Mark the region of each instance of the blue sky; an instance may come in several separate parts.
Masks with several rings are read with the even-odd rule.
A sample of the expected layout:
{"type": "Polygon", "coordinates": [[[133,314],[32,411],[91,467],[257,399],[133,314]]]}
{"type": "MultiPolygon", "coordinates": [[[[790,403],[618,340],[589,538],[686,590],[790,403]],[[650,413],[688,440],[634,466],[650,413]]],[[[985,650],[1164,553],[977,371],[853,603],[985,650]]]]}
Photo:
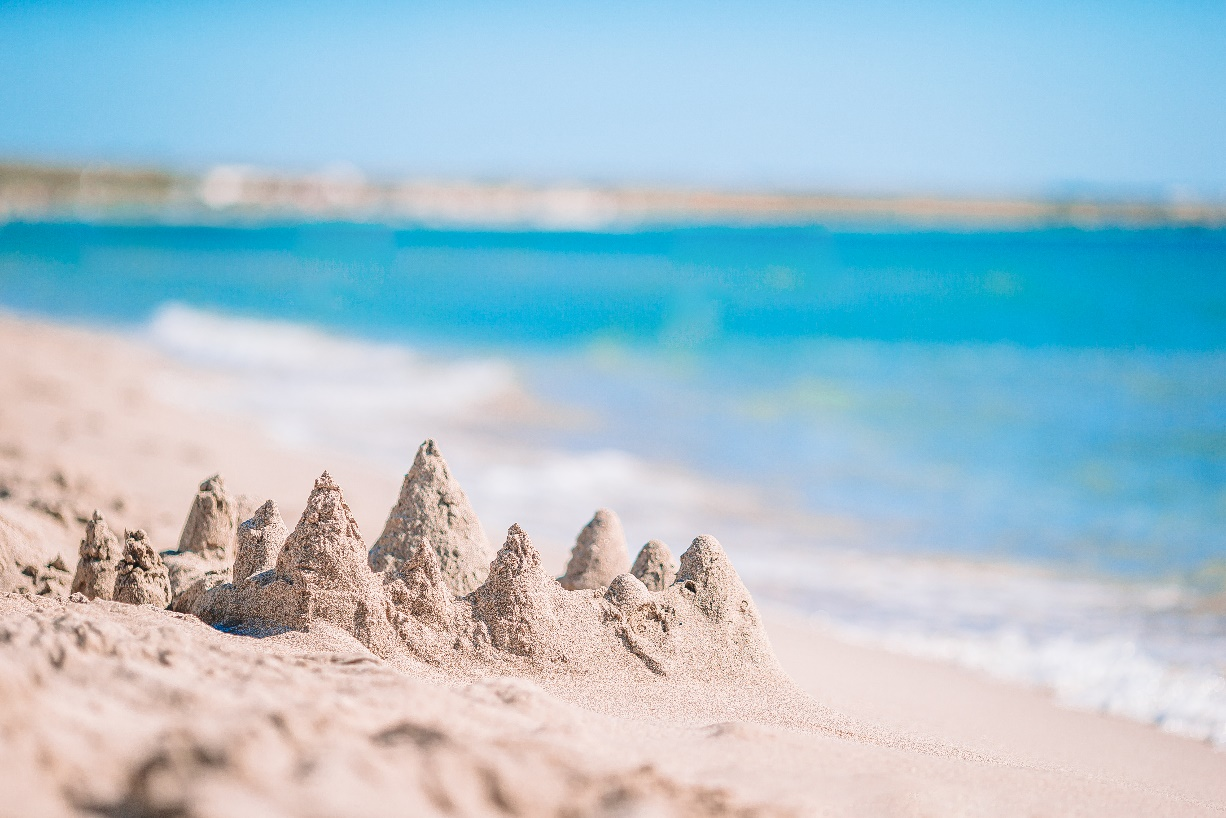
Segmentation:
{"type": "Polygon", "coordinates": [[[501,3],[397,4],[362,0],[349,4],[196,2],[0,3],[0,157],[26,160],[137,162],[192,168],[233,161],[301,170],[348,162],[369,173],[456,178],[675,184],[894,192],[1066,194],[1086,193],[1226,199],[1226,3],[1050,2],[809,3],[501,3]]]}

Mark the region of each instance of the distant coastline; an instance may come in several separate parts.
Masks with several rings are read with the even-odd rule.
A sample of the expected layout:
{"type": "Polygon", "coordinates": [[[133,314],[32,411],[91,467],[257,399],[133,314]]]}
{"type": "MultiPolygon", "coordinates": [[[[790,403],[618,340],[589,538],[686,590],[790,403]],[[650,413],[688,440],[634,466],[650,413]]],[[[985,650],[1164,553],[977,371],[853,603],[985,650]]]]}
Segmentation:
{"type": "Polygon", "coordinates": [[[876,196],[823,193],[755,192],[675,188],[615,187],[425,180],[370,180],[355,169],[343,168],[298,175],[245,166],[217,166],[202,174],[110,166],[56,166],[0,162],[0,222],[54,219],[130,219],[198,223],[292,219],[401,222],[443,227],[566,230],[612,230],[675,225],[776,226],[868,224],[965,229],[1020,229],[1067,226],[1088,228],[1221,227],[1226,226],[1226,203],[1184,201],[1047,200],[1015,198],[959,198],[919,195],[876,196]]]}

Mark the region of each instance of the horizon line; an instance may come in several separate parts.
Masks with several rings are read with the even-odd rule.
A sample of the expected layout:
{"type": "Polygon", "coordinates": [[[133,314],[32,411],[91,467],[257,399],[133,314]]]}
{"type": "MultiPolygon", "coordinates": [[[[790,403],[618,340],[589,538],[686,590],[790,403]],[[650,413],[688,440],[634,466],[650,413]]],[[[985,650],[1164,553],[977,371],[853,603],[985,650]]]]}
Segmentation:
{"type": "Polygon", "coordinates": [[[837,224],[890,224],[919,227],[1030,229],[1063,226],[1088,228],[1186,226],[1226,228],[1226,202],[1168,199],[1082,196],[1044,197],[791,190],[665,185],[442,178],[422,175],[369,177],[352,165],[331,165],[315,172],[295,172],[237,164],[218,164],[203,173],[151,165],[42,163],[0,160],[0,222],[81,217],[91,219],[139,218],[160,221],[204,223],[295,219],[404,223],[444,227],[599,231],[671,226],[795,226],[837,224]]]}

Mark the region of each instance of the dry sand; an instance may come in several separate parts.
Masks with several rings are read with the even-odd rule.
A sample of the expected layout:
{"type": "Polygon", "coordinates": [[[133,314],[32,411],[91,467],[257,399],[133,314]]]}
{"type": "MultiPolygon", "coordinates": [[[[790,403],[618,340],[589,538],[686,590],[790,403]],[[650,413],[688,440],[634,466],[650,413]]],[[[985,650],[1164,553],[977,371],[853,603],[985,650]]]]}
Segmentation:
{"type": "MultiPolygon", "coordinates": [[[[669,552],[654,547],[634,568],[651,586],[623,573],[607,588],[564,590],[555,579],[564,566],[543,565],[527,533],[512,527],[482,583],[464,597],[448,584],[475,582],[462,559],[445,572],[440,555],[469,553],[429,539],[448,529],[406,508],[394,480],[333,455],[283,449],[230,421],[168,408],[156,399],[157,374],[173,367],[146,349],[113,337],[0,318],[0,562],[0,605],[0,815],[503,815],[1193,815],[1226,813],[1226,754],[1137,724],[1059,709],[1042,693],[988,681],[957,669],[845,645],[780,610],[760,613],[715,541],[699,537],[681,556],[672,582],[669,552]],[[159,571],[129,532],[144,531],[153,550],[204,553],[223,567],[207,565],[198,596],[179,605],[217,619],[217,629],[188,613],[68,595],[86,525],[92,527],[89,582],[105,586],[108,570],[122,571],[125,543],[142,582],[159,571]],[[415,538],[386,573],[371,572],[364,533],[383,531],[391,509],[415,538]],[[244,532],[217,488],[200,482],[220,471],[232,496],[276,501],[244,532]],[[235,550],[252,575],[231,574],[235,550]],[[113,539],[99,533],[93,510],[100,510],[113,539]]],[[[450,482],[436,482],[420,496],[457,498],[450,482]]],[[[615,543],[617,565],[625,561],[624,541],[615,543]]]]}

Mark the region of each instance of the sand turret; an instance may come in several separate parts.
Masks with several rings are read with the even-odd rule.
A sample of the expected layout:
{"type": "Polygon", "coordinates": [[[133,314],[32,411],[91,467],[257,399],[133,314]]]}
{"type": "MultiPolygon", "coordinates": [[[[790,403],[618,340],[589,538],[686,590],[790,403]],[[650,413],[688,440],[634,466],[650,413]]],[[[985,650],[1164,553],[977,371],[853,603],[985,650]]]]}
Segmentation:
{"type": "Polygon", "coordinates": [[[80,543],[79,558],[71,587],[71,593],[81,593],[91,599],[111,600],[114,596],[117,573],[123,554],[117,537],[109,528],[101,512],[96,509],[86,525],[85,537],[80,543]]]}
{"type": "Polygon", "coordinates": [[[630,571],[650,591],[662,591],[676,580],[677,566],[666,544],[658,540],[650,540],[639,552],[630,571]]]}
{"type": "Polygon", "coordinates": [[[599,509],[578,536],[564,575],[558,580],[566,590],[597,589],[607,587],[614,577],[630,570],[630,561],[624,533],[619,519],[615,513],[608,509],[599,509]]]}
{"type": "Polygon", "coordinates": [[[699,535],[682,555],[676,581],[686,591],[693,594],[696,605],[713,621],[720,622],[743,620],[755,626],[761,621],[749,593],[736,572],[722,547],[715,538],[707,535],[699,535]]]}
{"type": "Polygon", "coordinates": [[[268,500],[256,510],[253,516],[240,524],[237,533],[237,550],[233,571],[233,580],[237,581],[274,568],[279,554],[288,536],[288,530],[274,500],[268,500]]]}
{"type": "Polygon", "coordinates": [[[315,483],[299,522],[279,553],[275,566],[278,577],[289,579],[300,577],[307,572],[315,574],[321,588],[342,587],[356,583],[359,575],[370,576],[370,570],[365,566],[367,553],[356,522],[340,488],[325,470],[315,483]]]}
{"type": "Polygon", "coordinates": [[[193,502],[179,540],[178,553],[195,553],[208,557],[223,560],[233,560],[235,552],[239,509],[237,499],[228,495],[221,475],[213,475],[201,483],[193,502]]]}
{"type": "Polygon", "coordinates": [[[164,609],[170,603],[170,587],[168,573],[161,557],[152,547],[146,533],[142,529],[125,533],[125,544],[122,561],[118,565],[114,594],[115,601],[131,604],[150,604],[164,609]]]}
{"type": "Polygon", "coordinates": [[[369,565],[373,571],[399,570],[411,560],[418,549],[427,544],[434,549],[442,576],[453,592],[458,595],[468,594],[484,581],[494,552],[464,492],[454,477],[433,440],[426,440],[419,448],[410,471],[405,477],[397,502],[390,514],[383,531],[369,554],[369,565]]]}
{"type": "Polygon", "coordinates": [[[229,580],[237,548],[237,527],[242,514],[250,510],[251,505],[246,497],[228,494],[221,475],[213,475],[202,482],[192,502],[176,551],[166,551],[161,555],[168,571],[174,610],[190,611],[204,589],[229,580]]]}
{"type": "Polygon", "coordinates": [[[515,523],[510,528],[505,542],[491,565],[488,579],[475,592],[475,613],[488,630],[491,644],[498,649],[527,656],[536,655],[556,645],[558,629],[553,597],[561,590],[556,581],[543,570],[539,553],[521,527],[515,523]]]}
{"type": "MultiPolygon", "coordinates": [[[[326,471],[316,480],[300,519],[279,550],[272,570],[261,571],[209,589],[191,611],[208,623],[257,632],[311,629],[314,623],[325,622],[351,634],[378,655],[389,655],[395,636],[387,617],[387,598],[367,563],[367,551],[352,513],[334,479],[326,471]]],[[[275,542],[278,514],[275,506],[267,502],[256,516],[266,522],[262,537],[275,542]]]]}
{"type": "Polygon", "coordinates": [[[434,628],[446,630],[451,627],[454,595],[443,577],[434,548],[420,547],[412,558],[398,573],[391,575],[394,579],[386,585],[390,598],[397,609],[434,628]]]}

